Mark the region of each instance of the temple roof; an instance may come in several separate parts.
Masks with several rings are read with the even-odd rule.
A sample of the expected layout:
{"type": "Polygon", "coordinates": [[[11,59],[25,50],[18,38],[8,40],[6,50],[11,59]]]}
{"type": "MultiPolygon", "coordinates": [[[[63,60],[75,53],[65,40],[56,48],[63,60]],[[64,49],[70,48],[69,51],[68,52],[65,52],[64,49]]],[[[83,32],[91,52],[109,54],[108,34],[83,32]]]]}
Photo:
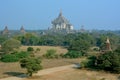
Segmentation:
{"type": "Polygon", "coordinates": [[[59,24],[63,23],[70,24],[68,20],[62,15],[62,12],[60,12],[58,17],[54,20],[53,19],[52,24],[59,24]]]}
{"type": "Polygon", "coordinates": [[[25,33],[25,30],[23,26],[21,26],[20,31],[23,33],[25,33]]]}
{"type": "Polygon", "coordinates": [[[3,29],[3,34],[8,34],[9,32],[8,27],[6,25],[4,31],[3,29]]]}

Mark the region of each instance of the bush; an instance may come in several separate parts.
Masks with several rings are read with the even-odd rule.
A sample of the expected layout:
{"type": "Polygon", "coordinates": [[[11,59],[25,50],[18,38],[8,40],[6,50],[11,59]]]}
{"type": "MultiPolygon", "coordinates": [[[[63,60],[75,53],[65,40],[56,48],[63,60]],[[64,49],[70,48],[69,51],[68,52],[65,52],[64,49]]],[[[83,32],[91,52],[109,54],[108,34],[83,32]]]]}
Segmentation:
{"type": "Polygon", "coordinates": [[[120,53],[114,51],[112,52],[107,52],[101,55],[97,58],[97,66],[99,69],[103,69],[104,70],[113,72],[118,73],[120,73],[120,53]]]}
{"type": "Polygon", "coordinates": [[[82,52],[78,51],[70,51],[65,54],[64,55],[65,58],[78,58],[84,55],[82,52]]]}
{"type": "Polygon", "coordinates": [[[33,47],[29,47],[28,46],[27,51],[34,51],[33,47]]]}
{"type": "Polygon", "coordinates": [[[24,52],[22,51],[20,52],[14,52],[10,54],[6,54],[1,57],[1,61],[4,62],[16,62],[23,58],[29,57],[29,53],[28,52],[24,52]]]}
{"type": "Polygon", "coordinates": [[[97,59],[96,56],[89,56],[88,59],[87,67],[91,68],[95,68],[96,60],[97,59]]]}
{"type": "Polygon", "coordinates": [[[47,50],[47,53],[44,55],[43,56],[47,58],[56,58],[57,57],[56,50],[52,49],[47,50]]]}
{"type": "Polygon", "coordinates": [[[10,53],[9,52],[14,50],[15,49],[20,47],[21,45],[20,41],[14,39],[10,39],[5,41],[1,44],[1,46],[2,50],[6,53],[10,53]]]}
{"type": "Polygon", "coordinates": [[[17,57],[13,54],[4,54],[6,55],[2,56],[1,61],[4,62],[16,62],[20,59],[17,57]]]}
{"type": "Polygon", "coordinates": [[[32,76],[32,74],[37,72],[37,71],[42,69],[41,62],[41,60],[37,58],[31,57],[27,57],[29,58],[25,58],[20,61],[20,64],[22,68],[26,68],[27,70],[27,72],[28,76],[32,76]]]}
{"type": "Polygon", "coordinates": [[[96,56],[91,56],[86,59],[88,60],[85,60],[80,63],[80,67],[83,68],[94,68],[95,69],[96,56]]]}
{"type": "Polygon", "coordinates": [[[17,53],[14,55],[20,59],[24,58],[29,57],[30,54],[27,52],[22,51],[17,53]]]}
{"type": "Polygon", "coordinates": [[[42,49],[38,48],[37,47],[36,51],[40,51],[42,49]]]}
{"type": "Polygon", "coordinates": [[[86,61],[81,61],[80,66],[80,68],[86,68],[88,65],[87,66],[88,62],[89,61],[84,60],[86,61]]]}

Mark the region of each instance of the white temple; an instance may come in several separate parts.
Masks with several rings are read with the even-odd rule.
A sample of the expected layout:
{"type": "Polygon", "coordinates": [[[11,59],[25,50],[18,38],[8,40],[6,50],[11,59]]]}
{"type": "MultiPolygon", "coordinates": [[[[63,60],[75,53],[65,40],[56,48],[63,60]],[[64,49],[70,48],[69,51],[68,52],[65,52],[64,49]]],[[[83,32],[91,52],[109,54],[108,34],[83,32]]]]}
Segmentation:
{"type": "Polygon", "coordinates": [[[50,23],[52,23],[52,28],[50,29],[55,30],[73,30],[73,28],[72,24],[70,24],[68,20],[62,15],[62,12],[60,12],[59,16],[54,20],[50,23]]]}

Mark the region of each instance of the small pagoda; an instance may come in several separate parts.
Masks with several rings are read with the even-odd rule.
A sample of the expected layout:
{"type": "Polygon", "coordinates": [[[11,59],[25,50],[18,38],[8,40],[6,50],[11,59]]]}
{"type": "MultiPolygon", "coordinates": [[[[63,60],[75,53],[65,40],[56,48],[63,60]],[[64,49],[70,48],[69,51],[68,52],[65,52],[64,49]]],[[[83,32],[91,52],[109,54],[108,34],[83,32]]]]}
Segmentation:
{"type": "Polygon", "coordinates": [[[107,36],[106,45],[106,51],[112,51],[110,41],[108,37],[107,36]]]}
{"type": "Polygon", "coordinates": [[[84,25],[82,25],[80,31],[82,33],[84,33],[85,32],[84,25]]]}
{"type": "Polygon", "coordinates": [[[21,26],[20,31],[22,34],[26,33],[26,32],[23,26],[21,26]]]}
{"type": "Polygon", "coordinates": [[[5,26],[5,28],[2,33],[4,35],[10,34],[9,33],[9,31],[7,26],[5,26]]]}

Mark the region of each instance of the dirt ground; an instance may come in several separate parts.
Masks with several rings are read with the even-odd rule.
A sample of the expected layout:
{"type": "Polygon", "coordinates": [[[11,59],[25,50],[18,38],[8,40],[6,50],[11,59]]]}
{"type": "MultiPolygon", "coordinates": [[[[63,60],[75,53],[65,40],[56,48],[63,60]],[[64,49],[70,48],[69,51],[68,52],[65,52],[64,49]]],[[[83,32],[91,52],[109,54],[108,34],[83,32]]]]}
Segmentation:
{"type": "Polygon", "coordinates": [[[120,76],[118,75],[107,73],[103,72],[91,71],[85,70],[71,69],[66,69],[68,70],[64,70],[62,71],[56,72],[49,74],[41,76],[35,76],[31,78],[25,79],[23,80],[119,80],[120,76]]]}
{"type": "MultiPolygon", "coordinates": [[[[0,78],[2,78],[15,75],[17,74],[18,75],[19,74],[26,73],[26,70],[21,68],[19,64],[19,62],[13,63],[6,63],[0,62],[0,78]]],[[[81,59],[43,59],[42,62],[43,69],[56,67],[61,66],[72,64],[77,63],[79,63],[81,59]]]]}
{"type": "Polygon", "coordinates": [[[0,78],[4,78],[10,76],[18,75],[26,72],[26,70],[21,68],[18,62],[16,63],[6,63],[0,62],[0,78]]]}
{"type": "MultiPolygon", "coordinates": [[[[109,73],[95,71],[81,70],[75,69],[71,68],[73,69],[68,69],[60,71],[45,75],[41,76],[35,76],[31,78],[23,79],[24,80],[120,80],[120,75],[117,75],[109,73]]],[[[24,73],[26,73],[26,70],[21,68],[19,64],[19,62],[13,63],[6,63],[0,62],[0,78],[9,77],[11,76],[12,77],[17,74],[18,75],[24,73]]],[[[79,63],[80,63],[81,59],[81,58],[77,59],[42,59],[42,63],[43,69],[46,69],[56,67],[68,65],[79,63]]],[[[55,49],[57,52],[57,54],[65,53],[68,51],[64,48],[60,47],[44,46],[30,46],[34,48],[35,51],[38,48],[42,49],[34,54],[36,54],[36,56],[37,56],[45,54],[48,49],[55,49]]],[[[20,50],[24,50],[26,51],[28,46],[22,46],[20,49],[20,50]]],[[[82,60],[84,59],[83,57],[82,60]]]]}

